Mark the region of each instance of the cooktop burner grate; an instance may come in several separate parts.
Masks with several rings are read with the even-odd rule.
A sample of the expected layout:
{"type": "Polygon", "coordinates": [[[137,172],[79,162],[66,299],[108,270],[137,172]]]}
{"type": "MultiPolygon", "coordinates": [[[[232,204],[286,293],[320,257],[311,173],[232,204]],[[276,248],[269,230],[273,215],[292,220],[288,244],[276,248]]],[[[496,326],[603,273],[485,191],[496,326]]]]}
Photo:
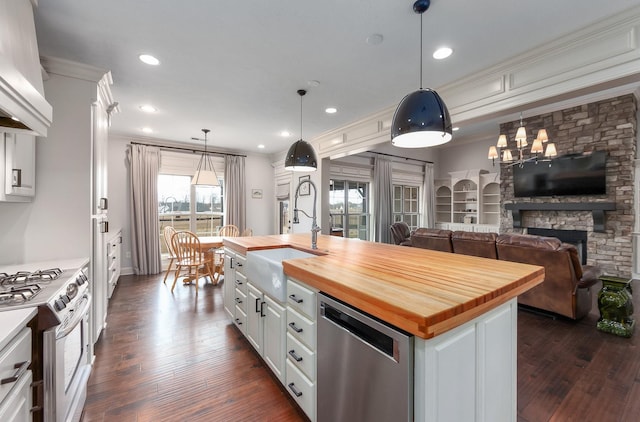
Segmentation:
{"type": "Polygon", "coordinates": [[[4,290],[0,291],[0,306],[7,305],[20,304],[26,302],[30,300],[38,294],[42,289],[41,285],[35,284],[28,284],[30,285],[13,286],[4,290]]]}
{"type": "Polygon", "coordinates": [[[29,285],[35,282],[45,282],[57,279],[62,274],[62,270],[58,268],[52,268],[50,269],[40,270],[32,272],[20,271],[13,274],[0,273],[0,285],[4,286],[15,285],[29,285]]]}

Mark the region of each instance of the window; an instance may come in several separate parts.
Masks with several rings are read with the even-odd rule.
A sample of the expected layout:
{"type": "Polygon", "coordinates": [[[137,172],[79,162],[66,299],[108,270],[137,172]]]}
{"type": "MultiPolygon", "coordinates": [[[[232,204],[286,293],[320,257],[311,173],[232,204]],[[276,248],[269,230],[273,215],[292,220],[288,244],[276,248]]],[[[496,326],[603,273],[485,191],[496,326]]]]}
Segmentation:
{"type": "Polygon", "coordinates": [[[417,229],[419,226],[420,217],[419,200],[419,188],[415,186],[398,185],[394,185],[393,189],[394,193],[393,200],[393,221],[398,222],[403,221],[407,223],[411,230],[417,229]]]}
{"type": "MultiPolygon", "coordinates": [[[[199,235],[215,235],[219,227],[224,224],[224,220],[222,186],[199,186],[191,185],[191,176],[164,174],[160,174],[158,178],[158,195],[160,230],[160,237],[165,226],[170,225],[177,230],[189,230],[199,235]]],[[[161,253],[166,253],[164,242],[161,242],[161,253]]]]}
{"type": "Polygon", "coordinates": [[[357,238],[364,240],[369,240],[369,183],[351,181],[335,180],[331,180],[329,197],[330,207],[330,218],[332,231],[342,229],[344,237],[357,238]]]}

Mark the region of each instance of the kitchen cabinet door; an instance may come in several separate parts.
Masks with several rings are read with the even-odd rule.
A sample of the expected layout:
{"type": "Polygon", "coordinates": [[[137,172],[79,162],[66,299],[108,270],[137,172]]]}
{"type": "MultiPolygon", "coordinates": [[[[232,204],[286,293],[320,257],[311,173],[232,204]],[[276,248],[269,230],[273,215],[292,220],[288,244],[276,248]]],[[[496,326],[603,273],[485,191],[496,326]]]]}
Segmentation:
{"type": "Polygon", "coordinates": [[[17,133],[0,133],[0,139],[3,139],[2,145],[3,153],[2,168],[3,166],[2,178],[4,182],[0,196],[0,200],[10,202],[24,202],[31,201],[35,193],[35,157],[36,139],[33,135],[17,133]]]}

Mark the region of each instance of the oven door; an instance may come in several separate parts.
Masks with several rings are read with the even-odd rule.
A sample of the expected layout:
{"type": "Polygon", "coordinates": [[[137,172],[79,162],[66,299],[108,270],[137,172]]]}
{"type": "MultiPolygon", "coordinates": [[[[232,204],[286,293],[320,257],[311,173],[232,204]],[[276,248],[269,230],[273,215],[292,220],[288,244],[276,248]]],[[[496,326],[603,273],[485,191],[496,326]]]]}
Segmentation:
{"type": "Polygon", "coordinates": [[[44,359],[45,371],[45,399],[45,420],[60,422],[64,421],[75,422],[80,420],[86,397],[87,382],[90,374],[89,340],[90,336],[89,325],[89,316],[91,304],[91,296],[87,293],[79,300],[71,317],[53,330],[44,333],[49,337],[45,342],[46,346],[44,359]]]}

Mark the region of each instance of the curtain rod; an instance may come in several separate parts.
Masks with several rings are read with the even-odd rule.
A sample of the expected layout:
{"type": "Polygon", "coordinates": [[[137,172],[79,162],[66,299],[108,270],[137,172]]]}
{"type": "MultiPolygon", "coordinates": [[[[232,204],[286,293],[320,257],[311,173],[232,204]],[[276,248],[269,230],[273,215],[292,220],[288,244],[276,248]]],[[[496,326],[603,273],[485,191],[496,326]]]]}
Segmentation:
{"type": "Polygon", "coordinates": [[[435,164],[431,161],[423,160],[413,158],[405,157],[400,156],[391,154],[379,152],[374,152],[370,151],[367,153],[374,154],[375,154],[387,156],[398,158],[406,160],[410,160],[426,163],[435,164]]]}
{"type": "MultiPolygon", "coordinates": [[[[140,145],[157,147],[161,149],[168,150],[172,150],[185,151],[195,153],[203,153],[205,149],[199,149],[182,147],[170,146],[166,146],[154,144],[142,143],[143,142],[130,141],[130,144],[135,145],[140,145]]],[[[246,155],[230,153],[226,153],[207,150],[207,154],[214,154],[226,156],[231,156],[246,157],[246,155]]]]}

